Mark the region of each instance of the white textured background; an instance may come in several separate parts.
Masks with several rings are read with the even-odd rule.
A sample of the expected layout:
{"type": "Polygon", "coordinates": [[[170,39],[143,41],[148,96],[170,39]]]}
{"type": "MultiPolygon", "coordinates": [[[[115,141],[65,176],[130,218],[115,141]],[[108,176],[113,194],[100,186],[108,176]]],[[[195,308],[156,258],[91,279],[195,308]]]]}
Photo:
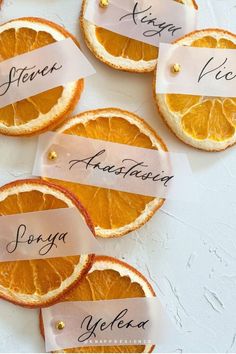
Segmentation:
{"type": "MultiPolygon", "coordinates": [[[[86,89],[77,111],[99,107],[116,106],[136,112],[146,119],[166,141],[170,150],[186,152],[189,156],[197,181],[201,204],[187,204],[167,201],[162,210],[155,215],[151,221],[140,230],[120,240],[104,241],[104,253],[115,255],[138,267],[152,282],[162,302],[173,321],[174,325],[179,331],[178,335],[170,335],[168,342],[163,344],[159,349],[164,352],[236,352],[236,177],[236,147],[222,153],[213,154],[196,151],[179,142],[168,130],[157,115],[152,98],[152,75],[141,75],[122,73],[110,69],[93,58],[81,39],[82,48],[97,70],[97,74],[86,80],[86,89]]],[[[44,344],[38,329],[38,311],[28,310],[0,301],[0,352],[44,352],[44,344]]],[[[23,16],[38,16],[50,19],[66,27],[80,38],[78,19],[81,0],[5,0],[0,21],[23,16]]],[[[29,175],[33,158],[36,139],[15,139],[0,137],[0,184],[29,175]]],[[[200,27],[222,27],[236,32],[236,0],[198,0],[200,11],[200,27]]]]}

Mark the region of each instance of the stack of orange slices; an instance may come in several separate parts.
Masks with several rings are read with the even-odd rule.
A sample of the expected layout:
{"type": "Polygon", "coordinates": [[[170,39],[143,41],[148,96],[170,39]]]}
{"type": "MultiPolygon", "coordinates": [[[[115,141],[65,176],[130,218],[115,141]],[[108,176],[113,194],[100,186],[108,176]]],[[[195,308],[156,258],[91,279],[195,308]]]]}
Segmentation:
{"type": "MultiPolygon", "coordinates": [[[[122,261],[107,256],[80,255],[74,256],[26,261],[0,262],[0,297],[21,306],[36,308],[49,306],[59,301],[91,301],[146,297],[154,297],[155,293],[146,278],[135,269],[122,261]]],[[[105,238],[120,237],[139,228],[146,223],[163,204],[165,199],[135,194],[116,190],[43,177],[42,179],[30,179],[13,182],[0,188],[0,217],[8,215],[64,208],[76,207],[94,235],[105,238]]],[[[0,133],[13,136],[37,134],[55,128],[60,133],[167,152],[166,144],[147,123],[135,114],[116,108],[110,108],[87,111],[69,119],[64,122],[66,116],[73,111],[83,89],[83,79],[63,85],[7,106],[0,109],[0,133]]],[[[167,125],[178,138],[187,144],[199,149],[210,151],[220,151],[236,143],[236,98],[207,97],[177,94],[157,94],[155,86],[155,99],[160,113],[167,125]]],[[[83,0],[81,19],[81,25],[87,45],[98,59],[116,69],[133,72],[150,72],[155,69],[158,56],[158,48],[120,35],[99,27],[85,20],[84,15],[88,0],[83,0]]],[[[10,21],[0,26],[0,62],[69,37],[78,45],[76,39],[62,27],[43,19],[29,17],[10,21]]],[[[209,29],[192,32],[174,43],[184,46],[230,49],[236,49],[236,35],[220,29],[209,29]]],[[[126,345],[121,346],[98,346],[82,348],[70,348],[60,351],[66,353],[135,353],[152,352],[154,347],[150,345],[126,345]]],[[[186,6],[198,8],[194,0],[174,0],[186,6]]],[[[44,336],[42,317],[40,315],[40,329],[44,336]]],[[[157,67],[155,76],[159,74],[157,67]]]]}

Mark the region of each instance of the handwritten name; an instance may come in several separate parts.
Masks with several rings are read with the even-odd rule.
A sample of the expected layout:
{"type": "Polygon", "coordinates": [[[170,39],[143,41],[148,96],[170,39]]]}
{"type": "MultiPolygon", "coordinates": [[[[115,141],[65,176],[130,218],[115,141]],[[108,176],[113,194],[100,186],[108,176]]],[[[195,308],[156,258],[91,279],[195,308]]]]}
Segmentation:
{"type": "Polygon", "coordinates": [[[123,16],[119,19],[120,22],[126,19],[132,18],[134,24],[137,25],[141,23],[142,24],[153,27],[153,29],[149,29],[143,32],[144,37],[152,37],[157,35],[161,37],[163,31],[169,32],[172,36],[172,38],[175,34],[175,32],[179,31],[183,28],[182,27],[178,27],[173,24],[168,24],[167,22],[163,21],[164,22],[159,22],[157,18],[153,16],[152,11],[151,13],[152,7],[152,5],[147,8],[143,10],[139,10],[138,7],[139,3],[137,2],[136,2],[132,11],[132,12],[127,14],[123,16]]]}
{"type": "Polygon", "coordinates": [[[122,175],[122,178],[132,177],[143,180],[143,181],[147,180],[151,180],[154,182],[162,182],[166,188],[170,180],[174,178],[174,176],[166,176],[164,170],[156,174],[150,171],[146,172],[143,170],[149,167],[143,161],[136,161],[132,159],[123,159],[122,162],[123,166],[107,165],[108,164],[102,165],[102,161],[97,161],[99,157],[100,157],[106,153],[105,148],[94,155],[87,158],[69,161],[69,166],[70,164],[69,170],[72,170],[76,166],[83,163],[86,167],[86,169],[90,168],[99,170],[107,173],[116,175],[117,176],[122,175]]]}
{"type": "Polygon", "coordinates": [[[146,326],[149,321],[149,320],[138,322],[140,323],[135,323],[134,320],[129,320],[125,319],[125,318],[128,313],[128,309],[124,309],[110,322],[105,321],[103,318],[101,318],[95,322],[92,315],[89,315],[84,318],[81,324],[81,330],[85,329],[87,331],[83,333],[78,337],[78,342],[83,342],[89,340],[91,337],[96,338],[97,336],[97,332],[99,331],[103,332],[109,330],[111,331],[116,328],[119,329],[123,329],[123,328],[127,329],[131,328],[133,329],[137,328],[145,330],[146,326]]]}
{"type": "Polygon", "coordinates": [[[41,234],[37,236],[31,234],[27,234],[27,227],[25,224],[21,224],[18,228],[16,233],[16,237],[15,240],[7,244],[6,248],[7,252],[11,254],[14,253],[20,244],[25,244],[30,245],[34,243],[39,244],[44,244],[39,250],[39,255],[44,256],[48,254],[51,250],[53,247],[57,249],[57,241],[61,242],[66,243],[66,237],[69,233],[61,233],[57,232],[56,234],[49,234],[51,235],[45,237],[41,234]]]}
{"type": "Polygon", "coordinates": [[[41,69],[36,69],[36,65],[31,67],[17,68],[14,66],[10,69],[7,81],[0,85],[0,96],[4,96],[6,94],[13,84],[16,84],[18,88],[19,87],[23,84],[27,83],[29,81],[31,82],[35,80],[38,76],[44,77],[51,74],[55,71],[61,70],[62,66],[57,63],[54,63],[51,67],[47,66],[41,69]]]}
{"type": "Polygon", "coordinates": [[[214,62],[216,58],[212,57],[211,57],[204,66],[200,73],[199,77],[198,78],[198,83],[204,78],[208,77],[208,76],[213,74],[213,75],[216,80],[220,80],[225,79],[226,81],[230,81],[236,79],[236,72],[230,71],[229,72],[226,66],[228,59],[227,57],[220,65],[215,66],[214,62]]]}

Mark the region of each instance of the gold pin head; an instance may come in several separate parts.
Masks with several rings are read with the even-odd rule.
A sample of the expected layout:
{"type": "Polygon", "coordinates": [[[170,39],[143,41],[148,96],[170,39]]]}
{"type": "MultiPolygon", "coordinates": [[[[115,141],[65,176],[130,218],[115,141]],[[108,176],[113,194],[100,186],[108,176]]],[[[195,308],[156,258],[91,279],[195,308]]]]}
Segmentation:
{"type": "Polygon", "coordinates": [[[99,7],[106,8],[109,4],[109,0],[100,0],[99,5],[101,6],[99,7]]]}
{"type": "Polygon", "coordinates": [[[177,63],[175,64],[171,67],[171,69],[172,73],[176,74],[180,72],[181,70],[181,65],[177,63]]]}
{"type": "Polygon", "coordinates": [[[56,160],[57,159],[57,155],[56,151],[50,151],[48,154],[48,159],[52,161],[56,160]]]}
{"type": "Polygon", "coordinates": [[[65,328],[65,323],[62,321],[60,321],[56,323],[56,329],[61,331],[62,330],[65,328]]]}

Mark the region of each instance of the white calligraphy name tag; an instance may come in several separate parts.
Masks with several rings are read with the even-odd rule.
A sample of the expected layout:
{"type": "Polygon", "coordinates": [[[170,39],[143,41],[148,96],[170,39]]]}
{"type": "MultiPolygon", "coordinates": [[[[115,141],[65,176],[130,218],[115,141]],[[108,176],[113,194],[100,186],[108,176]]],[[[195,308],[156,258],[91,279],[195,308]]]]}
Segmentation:
{"type": "Polygon", "coordinates": [[[228,97],[236,97],[236,49],[230,49],[200,48],[195,47],[181,46],[161,43],[159,51],[158,64],[158,69],[156,89],[158,94],[164,94],[168,93],[177,94],[184,94],[205,96],[228,97]],[[171,69],[175,63],[180,64],[181,70],[177,73],[173,73],[171,69]]]}
{"type": "Polygon", "coordinates": [[[172,0],[114,0],[109,0],[109,5],[105,8],[101,8],[99,5],[99,0],[87,0],[85,15],[85,19],[94,24],[124,36],[147,43],[154,46],[158,47],[160,42],[170,42],[196,29],[197,21],[197,11],[192,7],[178,3],[172,0]]]}
{"type": "Polygon", "coordinates": [[[73,256],[84,254],[90,254],[94,253],[101,254],[101,250],[99,245],[94,236],[79,212],[77,208],[62,208],[42,211],[3,216],[0,217],[0,228],[1,232],[0,245],[0,262],[21,260],[40,259],[73,256]]]}
{"type": "Polygon", "coordinates": [[[51,178],[116,190],[155,197],[191,201],[196,199],[196,188],[194,188],[194,181],[190,166],[186,155],[177,153],[169,153],[162,151],[148,149],[110,142],[71,135],[48,132],[39,137],[35,163],[33,170],[33,175],[51,178]],[[50,151],[55,151],[58,156],[56,160],[52,161],[47,158],[50,151]]]}
{"type": "Polygon", "coordinates": [[[151,298],[140,298],[97,301],[66,302],[60,303],[48,308],[42,309],[46,347],[46,352],[69,348],[75,348],[87,346],[136,345],[160,345],[172,335],[177,332],[168,318],[159,300],[155,297],[151,298]],[[65,327],[60,331],[56,329],[56,324],[61,321],[64,323],[65,327]]]}
{"type": "Polygon", "coordinates": [[[95,73],[95,71],[91,65],[71,38],[69,38],[32,51],[7,60],[0,63],[0,107],[2,107],[24,99],[56,87],[62,85],[66,84],[91,75],[95,73]]]}

